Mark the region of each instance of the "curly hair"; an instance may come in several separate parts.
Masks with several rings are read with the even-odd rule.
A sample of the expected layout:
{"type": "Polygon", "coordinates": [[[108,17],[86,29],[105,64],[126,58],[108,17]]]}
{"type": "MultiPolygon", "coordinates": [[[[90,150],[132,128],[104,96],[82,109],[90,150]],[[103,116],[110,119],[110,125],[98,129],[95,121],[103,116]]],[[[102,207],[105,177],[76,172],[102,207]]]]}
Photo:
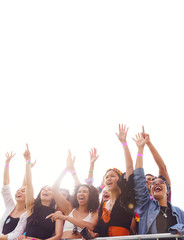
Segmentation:
{"type": "MultiPolygon", "coordinates": [[[[33,225],[38,223],[38,218],[37,218],[39,210],[39,208],[40,208],[42,204],[41,203],[41,197],[40,199],[41,192],[47,185],[43,187],[40,191],[38,195],[35,200],[34,205],[31,210],[32,214],[31,215],[27,220],[28,222],[33,224],[33,225]]],[[[55,205],[56,205],[54,198],[53,197],[49,206],[50,209],[55,209],[55,205]]]]}
{"type": "Polygon", "coordinates": [[[88,188],[89,190],[89,196],[88,205],[88,209],[90,212],[94,212],[98,210],[99,204],[99,194],[98,189],[91,185],[83,184],[78,185],[75,189],[73,199],[73,200],[72,204],[74,208],[78,208],[79,206],[78,200],[77,199],[77,195],[80,187],[84,186],[88,188]]]}

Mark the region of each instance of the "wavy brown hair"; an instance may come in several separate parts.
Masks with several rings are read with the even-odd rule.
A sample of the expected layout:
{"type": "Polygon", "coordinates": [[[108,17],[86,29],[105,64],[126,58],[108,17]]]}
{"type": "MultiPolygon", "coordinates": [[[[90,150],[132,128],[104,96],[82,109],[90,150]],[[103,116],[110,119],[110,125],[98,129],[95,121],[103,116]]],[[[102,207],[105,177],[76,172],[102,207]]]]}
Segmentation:
{"type": "Polygon", "coordinates": [[[73,195],[73,200],[72,204],[74,208],[78,208],[79,206],[79,204],[77,198],[77,194],[80,187],[84,186],[88,188],[89,190],[89,196],[88,205],[88,209],[90,212],[94,212],[98,210],[99,204],[99,194],[98,190],[94,186],[85,184],[80,184],[82,185],[78,185],[75,189],[74,196],[73,195]]]}

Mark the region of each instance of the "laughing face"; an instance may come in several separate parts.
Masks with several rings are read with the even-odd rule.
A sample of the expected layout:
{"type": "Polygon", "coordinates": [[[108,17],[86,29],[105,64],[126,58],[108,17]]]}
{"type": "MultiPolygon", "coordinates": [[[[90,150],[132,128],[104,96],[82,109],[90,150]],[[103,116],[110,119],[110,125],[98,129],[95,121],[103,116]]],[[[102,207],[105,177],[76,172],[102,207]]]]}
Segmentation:
{"type": "Polygon", "coordinates": [[[168,192],[166,183],[163,179],[159,178],[158,178],[154,179],[154,180],[151,185],[151,192],[153,197],[157,200],[163,199],[166,198],[167,200],[167,196],[168,192]]]}
{"type": "Polygon", "coordinates": [[[105,187],[102,192],[102,201],[108,201],[110,198],[110,193],[107,189],[107,187],[105,187]]]}
{"type": "Polygon", "coordinates": [[[18,203],[18,201],[22,201],[25,202],[25,196],[26,188],[27,187],[24,186],[20,187],[17,191],[15,195],[15,199],[18,203]]]}
{"type": "Polygon", "coordinates": [[[41,201],[44,201],[42,200],[47,201],[51,201],[53,197],[52,192],[52,191],[51,187],[47,186],[43,187],[41,191],[40,196],[41,201]]]}
{"type": "Polygon", "coordinates": [[[86,186],[82,186],[80,187],[79,188],[77,194],[77,200],[79,205],[83,205],[88,204],[89,197],[90,191],[88,187],[86,186]]]}
{"type": "Polygon", "coordinates": [[[146,182],[147,188],[150,194],[151,191],[151,185],[154,178],[154,176],[152,175],[146,175],[146,182]]]}
{"type": "Polygon", "coordinates": [[[117,182],[119,179],[119,178],[118,174],[114,171],[113,170],[109,170],[106,174],[105,179],[105,185],[108,191],[110,191],[115,190],[119,188],[117,184],[117,182]]]}

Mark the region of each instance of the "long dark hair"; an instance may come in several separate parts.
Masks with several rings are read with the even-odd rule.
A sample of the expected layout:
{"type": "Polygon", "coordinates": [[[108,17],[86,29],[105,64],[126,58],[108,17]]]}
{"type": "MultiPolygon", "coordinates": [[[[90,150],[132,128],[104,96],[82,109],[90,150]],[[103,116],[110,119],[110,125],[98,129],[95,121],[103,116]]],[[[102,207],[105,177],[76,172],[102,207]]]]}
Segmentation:
{"type": "MultiPolygon", "coordinates": [[[[39,210],[42,205],[41,202],[41,197],[40,199],[41,192],[46,186],[47,188],[47,185],[43,187],[40,191],[38,195],[35,200],[34,205],[31,210],[32,214],[31,215],[27,220],[28,223],[32,223],[33,225],[38,223],[38,216],[37,218],[39,210]]],[[[50,209],[55,209],[55,205],[56,205],[54,198],[53,197],[49,206],[50,209]]]]}
{"type": "Polygon", "coordinates": [[[82,185],[78,185],[75,189],[74,195],[73,198],[73,202],[72,204],[74,208],[78,208],[79,206],[79,204],[77,200],[77,194],[80,187],[84,186],[88,188],[89,190],[89,194],[88,207],[88,211],[93,212],[97,211],[97,210],[99,206],[99,194],[98,190],[94,186],[85,184],[80,184],[82,185]]]}

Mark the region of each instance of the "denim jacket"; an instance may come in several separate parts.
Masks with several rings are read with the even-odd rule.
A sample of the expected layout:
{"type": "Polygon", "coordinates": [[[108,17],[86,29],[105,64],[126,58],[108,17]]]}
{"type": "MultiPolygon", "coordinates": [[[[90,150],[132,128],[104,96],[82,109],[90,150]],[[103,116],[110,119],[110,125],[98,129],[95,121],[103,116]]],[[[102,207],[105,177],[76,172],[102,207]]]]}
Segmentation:
{"type": "MultiPolygon", "coordinates": [[[[140,219],[139,222],[139,226],[138,233],[141,234],[149,234],[147,233],[156,234],[157,232],[156,221],[156,217],[157,217],[160,211],[160,206],[157,200],[153,199],[152,201],[150,198],[146,184],[146,179],[144,174],[144,170],[143,168],[139,168],[134,170],[134,179],[135,197],[137,206],[136,207],[136,211],[139,215],[140,219]]],[[[176,234],[178,230],[180,234],[184,235],[184,211],[177,207],[175,207],[170,204],[173,216],[177,217],[176,218],[177,224],[176,224],[170,228],[169,227],[169,232],[176,234]]]]}

